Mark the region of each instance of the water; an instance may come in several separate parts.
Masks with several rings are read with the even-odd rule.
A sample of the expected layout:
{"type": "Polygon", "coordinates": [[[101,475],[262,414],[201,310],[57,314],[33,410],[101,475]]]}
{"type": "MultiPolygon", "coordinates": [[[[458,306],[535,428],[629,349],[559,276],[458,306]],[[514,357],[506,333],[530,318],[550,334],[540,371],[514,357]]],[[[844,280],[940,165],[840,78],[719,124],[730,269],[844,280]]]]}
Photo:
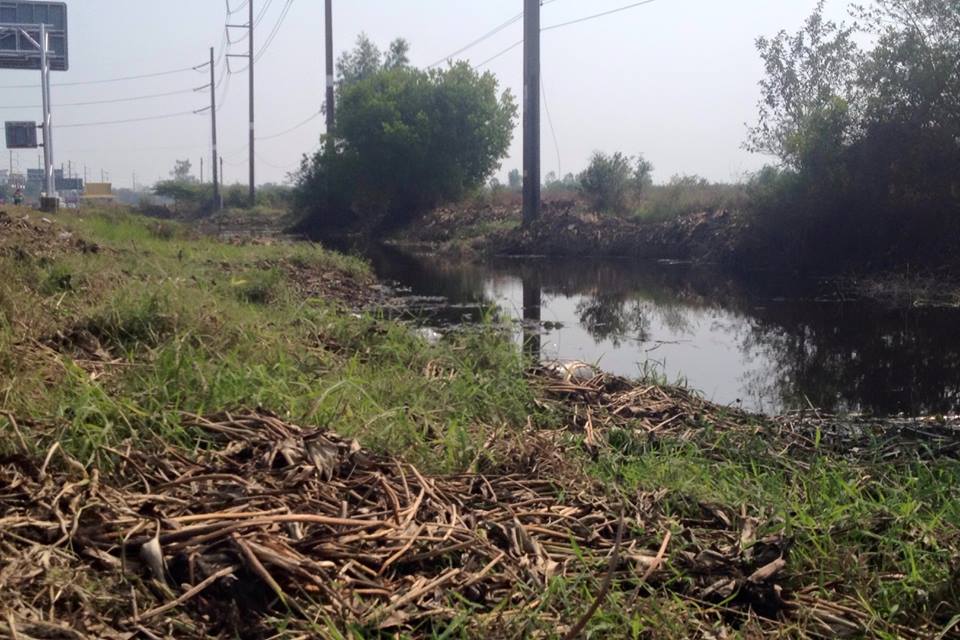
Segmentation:
{"type": "Polygon", "coordinates": [[[746,284],[713,271],[681,264],[581,259],[496,259],[477,265],[383,249],[367,254],[380,278],[397,283],[414,295],[413,313],[433,327],[477,322],[484,309],[497,308],[500,320],[513,320],[519,342],[523,317],[529,329],[539,326],[539,339],[534,338],[543,358],[573,359],[593,363],[610,372],[633,377],[654,372],[698,390],[714,402],[772,414],[812,406],[831,412],[862,412],[876,415],[954,413],[960,409],[960,341],[956,338],[960,310],[939,308],[895,308],[874,302],[846,300],[828,284],[787,281],[746,284]]]}

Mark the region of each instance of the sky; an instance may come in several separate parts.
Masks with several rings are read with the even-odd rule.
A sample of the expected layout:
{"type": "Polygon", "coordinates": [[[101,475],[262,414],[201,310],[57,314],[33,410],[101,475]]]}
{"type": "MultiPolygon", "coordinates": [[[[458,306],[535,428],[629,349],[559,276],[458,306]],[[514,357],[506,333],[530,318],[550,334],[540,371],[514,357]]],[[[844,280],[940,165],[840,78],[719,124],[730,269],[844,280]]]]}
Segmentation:
{"type": "MultiPolygon", "coordinates": [[[[754,44],[758,36],[798,30],[817,0],[656,0],[649,4],[542,34],[543,87],[556,138],[543,114],[543,173],[578,173],[594,151],[642,153],[655,165],[655,181],[666,181],[674,174],[697,174],[715,181],[735,181],[771,160],[742,150],[748,124],[754,122],[763,68],[754,44]]],[[[191,91],[209,82],[209,71],[189,69],[208,60],[211,45],[221,61],[217,66],[220,144],[226,183],[246,181],[248,84],[244,58],[230,58],[231,75],[220,52],[247,53],[246,41],[225,47],[226,0],[67,0],[70,28],[70,71],[53,73],[54,161],[93,181],[105,178],[118,187],[149,185],[168,176],[176,159],[191,159],[196,175],[203,158],[205,180],[210,178],[210,121],[209,112],[122,124],[96,124],[189,112],[209,105],[209,91],[191,91]],[[106,83],[61,85],[174,71],[157,77],[106,83]],[[75,103],[132,99],[110,104],[71,106],[75,103]],[[139,98],[177,92],[163,97],[139,98]]],[[[283,182],[306,152],[315,149],[324,125],[320,116],[283,135],[319,112],[324,92],[323,0],[251,0],[263,16],[254,39],[258,51],[276,24],[287,1],[291,4],[275,38],[256,66],[257,182],[283,182]]],[[[429,66],[522,12],[523,0],[333,0],[335,49],[339,56],[363,31],[384,49],[394,37],[404,37],[411,43],[411,64],[429,66]]],[[[5,120],[41,120],[39,88],[14,88],[39,82],[39,72],[0,70],[0,112],[5,120]]],[[[553,0],[541,8],[544,27],[633,4],[634,0],[553,0]]],[[[522,97],[522,47],[518,47],[482,67],[496,74],[503,87],[522,97]]],[[[521,21],[458,56],[478,65],[523,38],[521,21]]],[[[508,159],[504,159],[500,176],[521,165],[522,135],[518,125],[508,159]]],[[[36,152],[15,152],[14,168],[37,167],[36,152]]],[[[829,0],[826,13],[837,20],[846,17],[847,0],[829,0]]],[[[245,23],[246,7],[228,19],[231,24],[245,23]]],[[[8,168],[9,156],[0,159],[0,168],[8,168]]],[[[232,39],[241,38],[243,30],[233,29],[232,39]]],[[[231,7],[239,7],[244,0],[228,0],[231,7]]]]}

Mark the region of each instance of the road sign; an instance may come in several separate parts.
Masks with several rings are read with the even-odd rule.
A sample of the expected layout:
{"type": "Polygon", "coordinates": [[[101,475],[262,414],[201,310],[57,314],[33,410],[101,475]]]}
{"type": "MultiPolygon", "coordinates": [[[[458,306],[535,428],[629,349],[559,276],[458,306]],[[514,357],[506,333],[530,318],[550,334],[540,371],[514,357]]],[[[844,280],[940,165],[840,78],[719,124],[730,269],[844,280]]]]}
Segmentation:
{"type": "Polygon", "coordinates": [[[21,121],[17,122],[5,122],[6,145],[8,149],[33,149],[38,147],[37,130],[37,124],[34,122],[26,122],[21,121]]]}
{"type": "Polygon", "coordinates": [[[0,69],[13,69],[40,70],[41,54],[34,42],[39,42],[40,37],[39,24],[46,24],[50,45],[49,58],[50,70],[65,71],[69,68],[67,29],[67,8],[65,2],[52,2],[9,0],[0,0],[0,69]]]}

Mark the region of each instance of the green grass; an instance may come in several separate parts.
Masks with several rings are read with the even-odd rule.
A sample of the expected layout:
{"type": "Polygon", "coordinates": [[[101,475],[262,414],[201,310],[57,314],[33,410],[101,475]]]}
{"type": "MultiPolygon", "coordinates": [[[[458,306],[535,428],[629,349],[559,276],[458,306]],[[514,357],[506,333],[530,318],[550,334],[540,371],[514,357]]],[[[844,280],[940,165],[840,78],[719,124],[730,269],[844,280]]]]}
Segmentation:
{"type": "Polygon", "coordinates": [[[504,338],[492,330],[429,345],[400,325],[369,314],[357,317],[330,300],[301,298],[279,264],[344,272],[361,282],[370,276],[364,263],[307,245],[236,246],[196,237],[171,222],[158,234],[153,221],[113,213],[61,221],[103,246],[99,254],[69,254],[45,266],[0,259],[0,305],[5,320],[0,326],[0,341],[12,339],[11,326],[20,326],[18,338],[43,342],[56,333],[80,329],[94,337],[119,362],[92,373],[89,363],[73,361],[71,353],[23,348],[20,358],[1,359],[6,381],[4,408],[22,416],[53,421],[63,447],[85,462],[106,461],[105,450],[132,436],[148,445],[157,438],[190,446],[192,434],[181,429],[182,413],[211,414],[227,410],[262,407],[295,421],[326,427],[348,436],[358,436],[371,448],[405,455],[432,470],[461,470],[477,455],[485,435],[478,426],[525,422],[534,400],[522,377],[522,361],[504,338]],[[27,373],[38,358],[43,363],[40,376],[27,373]],[[45,320],[29,326],[32,316],[45,320]]]}
{"type": "Polygon", "coordinates": [[[651,446],[623,437],[614,440],[620,451],[597,462],[592,470],[600,477],[631,490],[668,490],[665,506],[678,518],[699,518],[702,504],[743,505],[748,514],[771,523],[769,530],[758,532],[758,538],[779,532],[793,541],[788,560],[795,582],[793,589],[812,588],[814,593],[836,590],[873,614],[877,634],[884,633],[885,623],[897,621],[906,624],[918,618],[943,620],[960,611],[960,485],[960,463],[951,459],[889,463],[865,461],[852,462],[825,455],[803,460],[777,455],[756,442],[716,436],[707,443],[651,446]]]}

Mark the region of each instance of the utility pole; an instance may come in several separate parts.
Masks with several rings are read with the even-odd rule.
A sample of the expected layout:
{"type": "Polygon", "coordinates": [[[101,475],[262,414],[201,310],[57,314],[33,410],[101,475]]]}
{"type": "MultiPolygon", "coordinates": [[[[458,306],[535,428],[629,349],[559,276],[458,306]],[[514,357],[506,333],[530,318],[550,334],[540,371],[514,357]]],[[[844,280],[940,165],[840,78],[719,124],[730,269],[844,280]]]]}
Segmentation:
{"type": "Polygon", "coordinates": [[[214,48],[210,47],[210,85],[211,105],[212,127],[212,159],[214,206],[214,210],[220,210],[221,206],[219,177],[217,162],[219,156],[218,152],[217,133],[217,123],[216,118],[217,112],[214,52],[214,48]]]}
{"type": "Polygon", "coordinates": [[[199,180],[201,185],[203,184],[204,180],[203,181],[204,173],[204,162],[203,157],[201,157],[200,162],[200,176],[199,180]]]}
{"type": "Polygon", "coordinates": [[[538,220],[540,212],[541,184],[540,143],[540,0],[525,0],[524,21],[524,133],[523,210],[523,226],[530,226],[538,220]]]}
{"type": "Polygon", "coordinates": [[[255,129],[254,70],[255,66],[254,55],[254,0],[249,0],[249,114],[249,183],[250,181],[249,189],[250,207],[255,206],[256,195],[255,176],[255,129]]]}
{"type": "Polygon", "coordinates": [[[230,57],[248,58],[249,82],[249,140],[248,144],[249,154],[249,198],[251,206],[255,205],[256,190],[255,183],[255,102],[254,98],[255,92],[254,57],[254,0],[248,0],[249,12],[249,22],[245,25],[227,25],[227,28],[248,28],[249,54],[226,54],[230,57]]]}
{"type": "Polygon", "coordinates": [[[332,0],[325,0],[325,17],[326,81],[326,125],[328,140],[328,153],[332,155],[335,149],[334,133],[335,121],[334,60],[333,33],[332,0]]]}

